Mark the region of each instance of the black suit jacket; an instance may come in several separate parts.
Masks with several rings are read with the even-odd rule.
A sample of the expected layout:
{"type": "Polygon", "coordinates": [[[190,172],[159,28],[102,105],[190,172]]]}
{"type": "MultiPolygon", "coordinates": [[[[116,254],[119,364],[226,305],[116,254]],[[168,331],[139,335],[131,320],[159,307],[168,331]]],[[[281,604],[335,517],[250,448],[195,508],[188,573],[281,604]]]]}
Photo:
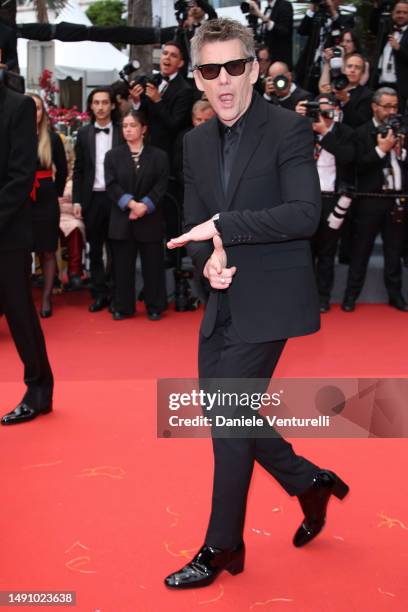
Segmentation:
{"type": "Polygon", "coordinates": [[[192,89],[180,73],[174,79],[169,82],[167,89],[163,93],[161,101],[156,103],[151,102],[146,96],[142,102],[142,109],[146,112],[148,117],[150,141],[152,145],[164,150],[168,154],[170,159],[175,138],[180,131],[191,124],[191,112],[193,101],[193,93],[192,89]]]}
{"type": "Polygon", "coordinates": [[[366,86],[359,85],[349,91],[350,95],[349,102],[342,107],[343,115],[343,123],[355,129],[364,124],[372,118],[372,110],[371,105],[373,92],[366,86]]]}
{"type": "MultiPolygon", "coordinates": [[[[356,143],[357,147],[356,166],[356,182],[357,190],[361,192],[376,192],[381,193],[383,190],[383,184],[384,180],[383,169],[388,164],[388,156],[381,158],[376,151],[377,141],[374,124],[371,120],[356,130],[356,143]]],[[[402,190],[405,190],[407,186],[407,162],[398,162],[401,168],[402,184],[402,190]]]]}
{"type": "Polygon", "coordinates": [[[31,98],[20,94],[0,86],[0,236],[0,250],[31,248],[32,244],[32,222],[31,218],[32,204],[29,196],[33,186],[37,160],[37,149],[36,118],[35,104],[31,98]]]}
{"type": "Polygon", "coordinates": [[[294,111],[298,102],[305,100],[311,101],[314,96],[309,92],[298,86],[297,86],[293,93],[289,97],[282,101],[279,97],[275,95],[271,96],[270,102],[277,105],[281,106],[283,108],[294,111]]]}
{"type": "MultiPolygon", "coordinates": [[[[73,195],[72,197],[73,203],[80,203],[84,212],[90,205],[95,177],[96,136],[94,125],[91,123],[81,128],[78,132],[75,148],[75,160],[73,172],[73,195]]],[[[124,142],[120,126],[113,125],[112,148],[124,142]]]]}
{"type": "Polygon", "coordinates": [[[2,52],[1,55],[1,63],[6,64],[8,69],[11,70],[18,66],[17,47],[17,43],[16,34],[14,30],[0,20],[0,48],[2,52]]]}
{"type": "Polygon", "coordinates": [[[293,27],[293,7],[291,3],[286,0],[277,0],[269,17],[274,21],[274,26],[272,30],[266,30],[265,35],[264,42],[268,47],[272,63],[276,61],[280,61],[286,63],[292,69],[292,49],[293,27]]]}
{"type": "Polygon", "coordinates": [[[105,174],[107,191],[112,201],[109,229],[109,238],[119,240],[128,240],[132,238],[142,242],[149,242],[160,241],[164,236],[164,219],[161,207],[161,201],[167,189],[168,175],[168,161],[166,153],[154,147],[147,145],[143,149],[140,159],[140,167],[136,172],[134,163],[127,143],[108,151],[105,158],[105,174]],[[156,209],[153,213],[146,215],[135,221],[129,221],[129,210],[122,211],[117,203],[124,194],[130,194],[138,201],[147,196],[151,199],[156,209]]]}
{"type": "MultiPolygon", "coordinates": [[[[223,192],[220,165],[220,139],[218,122],[215,118],[189,132],[184,141],[185,215],[186,227],[190,228],[206,220],[220,211],[220,224],[229,266],[237,266],[237,272],[228,291],[230,309],[233,323],[240,337],[247,342],[264,342],[315,332],[319,327],[319,308],[309,242],[318,225],[320,214],[320,189],[313,153],[313,137],[309,121],[297,114],[267,103],[255,93],[254,100],[248,112],[226,196],[223,192]]],[[[211,290],[202,326],[202,333],[208,337],[213,331],[217,313],[219,291],[211,290]]],[[[212,240],[189,244],[189,250],[200,273],[213,250],[212,240]]]]}
{"type": "MultiPolygon", "coordinates": [[[[404,98],[408,98],[408,27],[403,34],[400,43],[400,49],[393,52],[395,60],[395,66],[397,78],[397,83],[395,84],[398,94],[404,98]]],[[[370,82],[374,88],[378,88],[380,73],[378,67],[378,63],[388,39],[390,31],[385,29],[378,48],[379,51],[372,66],[373,72],[371,76],[370,82]]],[[[374,8],[370,21],[370,28],[374,34],[378,33],[381,10],[374,8]]]]}
{"type": "Polygon", "coordinates": [[[326,134],[319,142],[322,148],[334,155],[336,163],[336,189],[341,185],[354,186],[355,179],[354,172],[354,163],[356,155],[356,150],[355,131],[348,126],[341,123],[335,123],[331,131],[326,134]]]}

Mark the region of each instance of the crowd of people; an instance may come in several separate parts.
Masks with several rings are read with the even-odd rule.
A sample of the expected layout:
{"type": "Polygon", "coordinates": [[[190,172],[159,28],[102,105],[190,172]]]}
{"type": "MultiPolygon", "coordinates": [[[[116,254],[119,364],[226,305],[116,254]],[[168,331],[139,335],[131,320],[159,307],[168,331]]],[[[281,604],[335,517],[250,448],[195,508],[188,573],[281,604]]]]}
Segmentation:
{"type": "MultiPolygon", "coordinates": [[[[34,250],[38,254],[44,280],[40,316],[52,316],[51,296],[57,268],[56,254],[59,237],[68,257],[68,289],[75,290],[90,284],[93,300],[89,308],[93,313],[108,308],[116,321],[135,314],[135,261],[140,252],[144,286],[142,294],[150,320],[159,320],[168,304],[164,268],[176,265],[171,253],[164,248],[165,240],[180,234],[183,204],[183,138],[190,129],[212,118],[215,113],[191,79],[190,42],[199,24],[218,16],[208,2],[188,3],[174,39],[163,44],[158,73],[146,77],[135,73],[109,87],[97,87],[89,95],[87,108],[91,122],[78,131],[74,151],[65,143],[50,129],[42,97],[32,93],[37,109],[38,167],[32,196],[34,216],[34,250]],[[85,280],[83,261],[86,241],[89,246],[89,284],[85,280]]],[[[293,6],[286,0],[269,0],[263,13],[255,0],[248,2],[248,23],[255,35],[260,73],[254,89],[267,101],[309,118],[314,134],[315,157],[322,194],[321,224],[311,242],[322,313],[329,311],[334,279],[336,253],[349,268],[342,309],[352,312],[363,286],[375,238],[381,233],[384,255],[384,279],[390,305],[402,311],[408,311],[402,288],[402,264],[408,265],[408,228],[406,206],[408,176],[406,146],[408,82],[408,1],[398,1],[387,14],[387,4],[374,2],[369,29],[377,36],[375,49],[370,57],[363,51],[352,13],[342,14],[339,0],[328,0],[310,5],[298,29],[305,43],[296,63],[292,58],[293,6]]],[[[202,285],[196,290],[204,301],[208,289],[202,285]]]]}

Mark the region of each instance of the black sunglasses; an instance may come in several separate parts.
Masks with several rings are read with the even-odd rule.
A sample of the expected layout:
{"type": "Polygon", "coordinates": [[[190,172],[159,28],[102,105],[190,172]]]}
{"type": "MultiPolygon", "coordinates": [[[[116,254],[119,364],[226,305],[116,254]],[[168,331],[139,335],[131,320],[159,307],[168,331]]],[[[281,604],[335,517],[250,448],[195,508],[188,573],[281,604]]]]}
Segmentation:
{"type": "Polygon", "coordinates": [[[243,74],[245,70],[246,64],[255,60],[255,57],[243,58],[245,59],[232,60],[222,64],[216,64],[218,63],[210,64],[197,65],[193,68],[199,70],[202,76],[206,80],[211,80],[216,79],[219,75],[222,67],[224,67],[227,72],[230,76],[239,76],[243,74]]]}

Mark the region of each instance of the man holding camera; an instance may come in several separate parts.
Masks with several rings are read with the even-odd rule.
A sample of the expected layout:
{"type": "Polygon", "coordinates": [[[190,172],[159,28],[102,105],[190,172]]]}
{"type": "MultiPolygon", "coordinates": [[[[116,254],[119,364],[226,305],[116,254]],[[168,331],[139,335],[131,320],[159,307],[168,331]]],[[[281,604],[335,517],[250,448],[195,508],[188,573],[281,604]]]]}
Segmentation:
{"type": "Polygon", "coordinates": [[[392,88],[381,88],[373,95],[373,119],[356,131],[357,145],[356,168],[356,185],[359,192],[380,194],[386,197],[361,197],[355,202],[353,219],[354,229],[352,239],[350,264],[346,290],[342,307],[343,311],[350,312],[355,309],[355,303],[363,286],[369,259],[377,234],[381,232],[383,242],[384,262],[384,278],[390,305],[402,311],[408,312],[408,305],[403,298],[402,291],[401,259],[403,248],[406,214],[405,206],[401,199],[390,194],[402,192],[406,189],[407,156],[401,119],[398,115],[398,96],[392,88]]]}
{"type": "Polygon", "coordinates": [[[268,47],[272,62],[281,61],[288,65],[291,70],[292,66],[292,50],[293,28],[293,8],[291,3],[286,0],[267,0],[267,5],[263,13],[255,0],[251,0],[247,3],[241,3],[241,9],[244,4],[248,4],[250,13],[258,18],[261,24],[258,28],[258,37],[262,43],[268,47]]]}
{"type": "Polygon", "coordinates": [[[383,87],[386,86],[394,88],[398,92],[401,113],[405,111],[408,97],[408,0],[401,0],[395,4],[392,10],[390,23],[387,23],[387,27],[379,27],[381,19],[384,19],[383,10],[383,2],[373,10],[370,22],[370,28],[374,34],[380,34],[381,40],[378,41],[379,51],[379,64],[373,67],[374,71],[372,78],[375,85],[383,87]]]}
{"type": "MultiPolygon", "coordinates": [[[[353,164],[355,156],[354,131],[348,126],[343,124],[338,121],[340,111],[338,102],[333,94],[320,94],[316,100],[318,107],[314,116],[312,125],[315,136],[315,156],[322,194],[322,211],[320,223],[317,231],[312,240],[312,252],[315,262],[315,269],[320,301],[320,313],[327,313],[330,308],[330,297],[333,286],[334,276],[334,263],[341,227],[351,203],[351,198],[347,196],[354,181],[353,170],[353,164]],[[339,196],[335,193],[343,190],[347,192],[339,196]]],[[[299,106],[298,110],[299,114],[306,114],[306,108],[299,106]]]]}
{"type": "Polygon", "coordinates": [[[296,110],[297,104],[301,101],[311,100],[313,97],[311,93],[304,90],[293,82],[293,78],[288,66],[284,63],[280,62],[275,62],[269,67],[268,76],[265,81],[265,89],[264,98],[271,103],[276,104],[290,110],[296,110]]]}
{"type": "Polygon", "coordinates": [[[299,35],[309,37],[297,63],[296,68],[297,81],[306,89],[314,93],[318,93],[318,83],[322,69],[324,48],[335,46],[340,38],[342,29],[352,29],[354,26],[354,18],[350,15],[341,15],[339,7],[341,0],[321,0],[311,4],[298,29],[299,35]]]}
{"type": "Polygon", "coordinates": [[[366,85],[360,85],[361,78],[365,69],[365,61],[362,55],[356,53],[352,53],[344,58],[344,80],[342,75],[336,79],[332,79],[332,90],[338,101],[343,114],[343,123],[355,129],[371,120],[372,114],[371,102],[372,98],[372,92],[366,85]]]}

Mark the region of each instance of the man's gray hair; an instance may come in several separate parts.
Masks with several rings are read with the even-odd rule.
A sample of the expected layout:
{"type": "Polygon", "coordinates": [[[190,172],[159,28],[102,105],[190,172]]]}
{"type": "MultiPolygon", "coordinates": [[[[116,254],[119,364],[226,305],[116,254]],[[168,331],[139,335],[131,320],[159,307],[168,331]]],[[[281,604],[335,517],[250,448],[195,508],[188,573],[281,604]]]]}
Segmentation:
{"type": "Polygon", "coordinates": [[[222,42],[233,40],[239,40],[243,48],[243,54],[245,58],[255,57],[255,45],[252,31],[247,27],[235,20],[227,18],[219,18],[206,21],[199,27],[191,41],[191,60],[193,67],[200,65],[200,57],[202,49],[207,43],[222,42]]]}
{"type": "Polygon", "coordinates": [[[393,89],[389,87],[381,87],[373,94],[372,101],[373,102],[377,104],[380,104],[382,96],[384,95],[393,96],[397,96],[397,92],[393,89]]]}

